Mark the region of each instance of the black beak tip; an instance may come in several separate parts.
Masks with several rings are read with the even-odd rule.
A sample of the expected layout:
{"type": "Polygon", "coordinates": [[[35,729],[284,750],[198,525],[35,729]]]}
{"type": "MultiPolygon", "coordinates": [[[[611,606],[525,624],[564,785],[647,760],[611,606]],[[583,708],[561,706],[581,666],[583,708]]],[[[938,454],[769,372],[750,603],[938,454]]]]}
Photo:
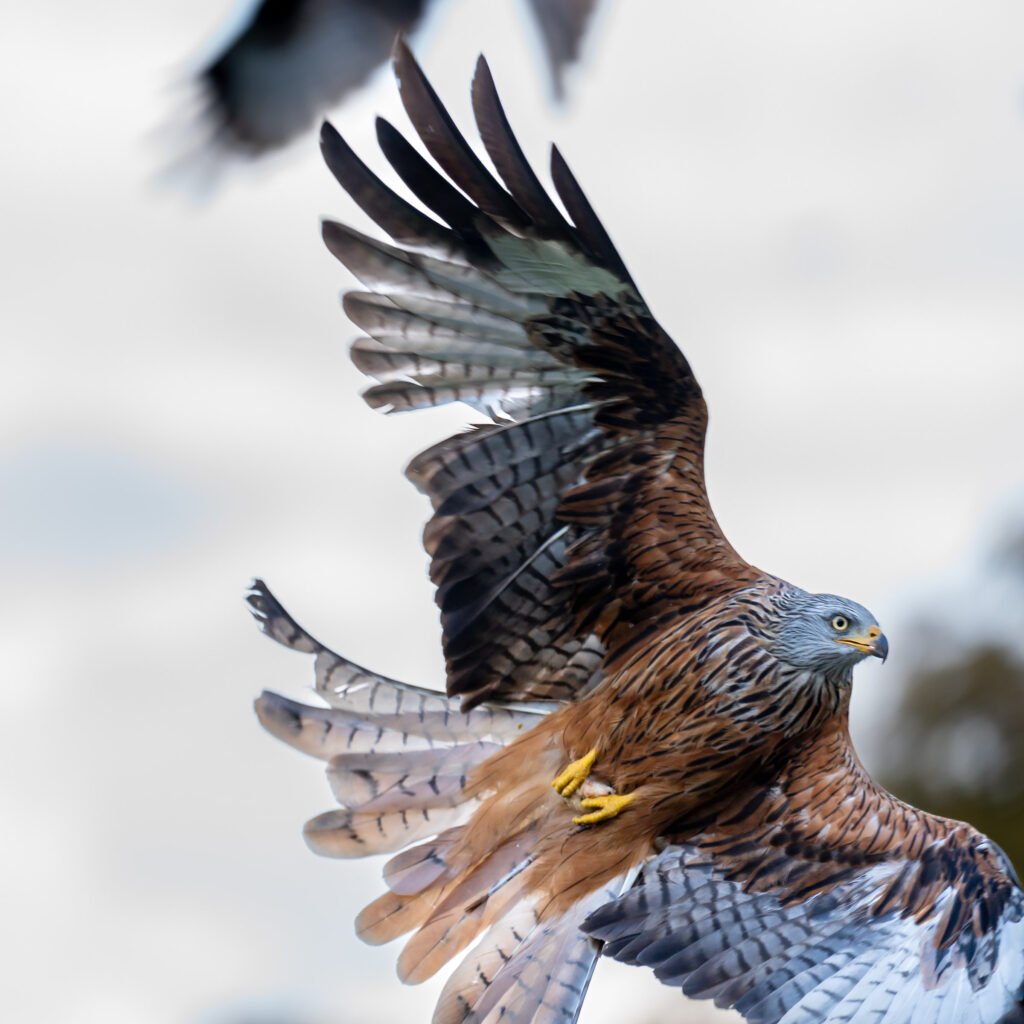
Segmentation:
{"type": "Polygon", "coordinates": [[[887,638],[882,634],[873,642],[873,652],[875,656],[881,659],[884,664],[888,657],[889,653],[889,646],[887,638]]]}

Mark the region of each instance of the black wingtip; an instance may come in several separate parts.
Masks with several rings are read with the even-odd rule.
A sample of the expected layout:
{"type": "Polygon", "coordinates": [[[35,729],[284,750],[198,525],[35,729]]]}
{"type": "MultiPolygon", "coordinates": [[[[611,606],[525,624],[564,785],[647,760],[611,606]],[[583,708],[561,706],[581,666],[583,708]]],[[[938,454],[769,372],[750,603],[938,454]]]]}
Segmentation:
{"type": "Polygon", "coordinates": [[[251,613],[264,634],[284,646],[306,653],[316,653],[323,647],[317,641],[298,625],[277,599],[263,580],[257,577],[253,581],[245,595],[245,599],[251,613]]]}
{"type": "Polygon", "coordinates": [[[401,86],[403,74],[410,72],[422,72],[403,33],[398,33],[392,46],[391,57],[393,71],[401,86]]]}
{"type": "Polygon", "coordinates": [[[283,613],[283,609],[266,584],[260,577],[253,579],[246,592],[245,599],[250,612],[260,625],[261,629],[266,633],[269,620],[277,614],[283,613]]]}
{"type": "Polygon", "coordinates": [[[321,237],[327,248],[334,254],[337,243],[342,237],[345,229],[343,225],[327,217],[322,217],[320,223],[320,229],[321,237]]]}
{"type": "Polygon", "coordinates": [[[471,96],[475,107],[480,103],[482,98],[486,96],[493,96],[497,101],[497,88],[491,71],[484,55],[480,54],[477,59],[470,87],[471,96]]]}
{"type": "Polygon", "coordinates": [[[264,690],[254,702],[253,707],[260,724],[272,735],[293,746],[296,738],[301,733],[303,705],[269,690],[264,690]]]}
{"type": "Polygon", "coordinates": [[[328,168],[339,182],[344,186],[342,171],[343,163],[354,155],[342,136],[330,121],[324,120],[321,125],[319,136],[319,145],[322,157],[328,168]]]}
{"type": "Polygon", "coordinates": [[[552,144],[550,148],[550,173],[557,192],[577,232],[593,255],[607,268],[620,276],[624,282],[637,291],[636,285],[611,239],[569,167],[557,145],[552,144]]]}
{"type": "Polygon", "coordinates": [[[441,105],[425,73],[413,53],[404,36],[398,36],[393,47],[392,65],[400,96],[414,124],[416,120],[410,107],[410,88],[415,92],[421,91],[439,105],[441,105]]]}
{"type": "Polygon", "coordinates": [[[345,226],[336,221],[325,217],[321,219],[320,228],[322,241],[330,253],[343,265],[350,269],[350,259],[349,244],[351,240],[351,236],[345,226]]]}
{"type": "Polygon", "coordinates": [[[375,135],[378,143],[383,149],[391,139],[400,134],[396,128],[383,116],[377,115],[374,121],[375,135]]]}

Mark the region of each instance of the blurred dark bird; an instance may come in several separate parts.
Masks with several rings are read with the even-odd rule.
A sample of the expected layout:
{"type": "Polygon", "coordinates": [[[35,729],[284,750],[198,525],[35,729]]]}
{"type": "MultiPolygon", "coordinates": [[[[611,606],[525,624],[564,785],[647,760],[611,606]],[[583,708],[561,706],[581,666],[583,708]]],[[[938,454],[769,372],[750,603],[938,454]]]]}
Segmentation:
{"type": "Polygon", "coordinates": [[[345,311],[366,334],[352,346],[355,363],[377,381],[364,395],[373,407],[395,412],[462,400],[490,419],[417,455],[406,472],[434,505],[424,537],[441,612],[448,696],[381,677],[332,653],[298,626],[260,581],[248,600],[271,638],[316,657],[316,690],[329,707],[308,707],[267,692],[256,707],[267,730],[324,761],[339,807],[308,822],[304,835],[315,852],[336,858],[395,852],[383,870],[388,890],[357,918],[357,933],[372,944],[410,934],[397,966],[405,982],[423,981],[476,941],[439,997],[435,1023],[575,1021],[599,953],[652,968],[663,982],[737,1010],[753,1023],[990,1024],[1024,1019],[1024,893],[1005,854],[969,825],[920,812],[880,788],[860,765],[847,731],[853,667],[867,657],[885,658],[889,646],[872,613],[850,599],[802,590],[745,562],[724,537],[709,506],[703,468],[707,408],[688,362],[650,312],[601,223],[557,150],[550,157],[558,207],[524,159],[482,59],[471,89],[476,120],[496,178],[461,135],[407,49],[397,49],[396,67],[403,103],[436,168],[389,123],[378,121],[379,145],[398,176],[434,217],[409,204],[373,174],[329,125],[321,136],[326,163],[357,204],[395,241],[390,245],[330,221],[323,226],[326,245],[368,290],[346,294],[345,311]]]}
{"type": "MultiPolygon", "coordinates": [[[[279,148],[310,127],[326,111],[363,85],[372,73],[387,60],[396,36],[409,34],[421,23],[434,0],[261,0],[243,29],[199,75],[202,115],[214,145],[252,156],[279,148]]],[[[597,0],[527,0],[541,36],[555,94],[562,98],[565,69],[578,58],[581,42],[597,0]]]]}

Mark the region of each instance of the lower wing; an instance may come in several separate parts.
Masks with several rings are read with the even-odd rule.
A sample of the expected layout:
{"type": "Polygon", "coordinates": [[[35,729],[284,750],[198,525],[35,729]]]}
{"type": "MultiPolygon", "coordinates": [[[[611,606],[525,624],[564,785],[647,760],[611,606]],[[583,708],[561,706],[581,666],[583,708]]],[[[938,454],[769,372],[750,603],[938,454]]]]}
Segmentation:
{"type": "Polygon", "coordinates": [[[689,824],[643,871],[635,889],[589,916],[583,930],[604,943],[604,953],[627,963],[650,966],[661,981],[735,1010],[755,1024],[1001,1024],[1024,1019],[1024,896],[1011,864],[995,844],[966,825],[928,815],[904,804],[876,786],[857,761],[843,723],[809,741],[702,821],[689,824]]]}

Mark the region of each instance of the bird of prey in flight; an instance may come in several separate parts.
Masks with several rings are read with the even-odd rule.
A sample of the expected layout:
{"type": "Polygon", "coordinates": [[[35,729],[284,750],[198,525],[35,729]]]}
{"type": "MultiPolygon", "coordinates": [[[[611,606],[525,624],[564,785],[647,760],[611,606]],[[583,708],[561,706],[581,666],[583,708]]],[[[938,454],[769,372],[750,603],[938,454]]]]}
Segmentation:
{"type": "Polygon", "coordinates": [[[315,852],[340,859],[386,852],[385,892],[358,915],[357,932],[373,944],[408,935],[397,965],[402,980],[418,983],[458,958],[434,1014],[434,1024],[574,1022],[599,955],[651,968],[660,980],[763,1024],[990,1024],[1024,1020],[1024,893],[1005,854],[971,826],[918,811],[877,786],[857,759],[847,727],[853,668],[866,657],[886,658],[888,642],[869,610],[845,597],[810,593],[750,565],[728,544],[709,506],[703,471],[706,406],[690,364],[655,318],[558,149],[550,153],[557,205],[523,157],[482,58],[471,87],[475,117],[494,175],[459,132],[406,47],[398,46],[395,66],[404,106],[433,164],[385,120],[377,123],[380,146],[399,179],[432,215],[412,205],[370,171],[329,124],[322,133],[323,157],[340,184],[393,241],[384,242],[332,221],[324,225],[325,244],[367,289],[345,295],[344,310],[365,335],[353,345],[352,358],[375,382],[364,395],[372,407],[399,412],[461,400],[489,419],[418,454],[406,472],[434,506],[425,534],[443,627],[448,695],[381,677],[331,652],[299,627],[259,580],[248,598],[266,633],[286,646],[315,655],[316,690],[328,707],[308,707],[266,692],[256,706],[265,728],[294,747],[323,759],[339,807],[309,821],[304,835],[315,852]]]}
{"type": "MultiPolygon", "coordinates": [[[[217,147],[252,156],[277,149],[311,127],[326,111],[363,85],[377,68],[386,62],[396,35],[413,33],[437,0],[257,0],[246,24],[198,75],[205,127],[217,147]]],[[[539,31],[555,95],[561,98],[565,70],[578,59],[582,40],[597,0],[529,0],[529,9],[539,31]]]]}

